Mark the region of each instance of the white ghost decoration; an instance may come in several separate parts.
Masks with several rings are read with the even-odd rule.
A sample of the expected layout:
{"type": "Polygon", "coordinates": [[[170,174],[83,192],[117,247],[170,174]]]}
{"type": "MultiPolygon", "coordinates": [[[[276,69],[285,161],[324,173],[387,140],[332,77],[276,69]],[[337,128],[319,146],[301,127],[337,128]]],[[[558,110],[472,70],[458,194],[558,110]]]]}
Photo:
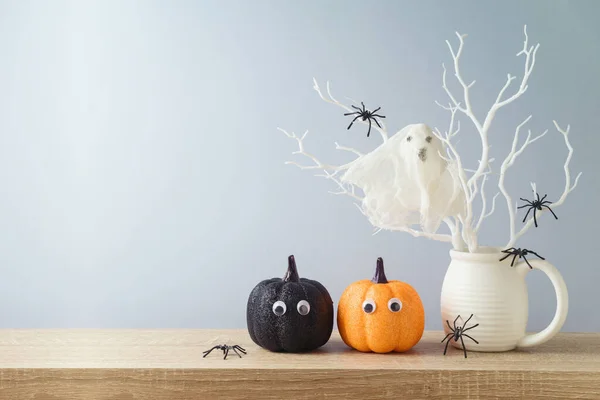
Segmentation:
{"type": "Polygon", "coordinates": [[[444,218],[448,216],[455,216],[464,212],[465,200],[455,170],[455,166],[444,158],[445,153],[443,144],[433,133],[430,127],[425,124],[409,124],[373,151],[356,160],[341,178],[342,182],[355,185],[362,189],[365,195],[361,206],[363,212],[374,226],[384,229],[391,229],[419,224],[425,232],[435,232],[444,218]]]}

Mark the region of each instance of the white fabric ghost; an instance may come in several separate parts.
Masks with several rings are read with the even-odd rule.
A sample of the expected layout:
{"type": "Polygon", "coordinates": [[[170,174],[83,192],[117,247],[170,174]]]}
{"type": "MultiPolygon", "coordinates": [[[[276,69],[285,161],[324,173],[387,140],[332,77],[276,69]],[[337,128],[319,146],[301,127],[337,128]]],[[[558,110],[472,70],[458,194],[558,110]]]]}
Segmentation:
{"type": "Polygon", "coordinates": [[[362,189],[365,195],[361,205],[363,212],[374,226],[384,229],[391,229],[419,224],[424,232],[436,232],[443,218],[460,214],[464,211],[465,201],[453,164],[449,163],[441,156],[445,154],[443,145],[426,124],[419,123],[406,126],[373,151],[355,160],[341,178],[342,182],[352,184],[362,189]]]}

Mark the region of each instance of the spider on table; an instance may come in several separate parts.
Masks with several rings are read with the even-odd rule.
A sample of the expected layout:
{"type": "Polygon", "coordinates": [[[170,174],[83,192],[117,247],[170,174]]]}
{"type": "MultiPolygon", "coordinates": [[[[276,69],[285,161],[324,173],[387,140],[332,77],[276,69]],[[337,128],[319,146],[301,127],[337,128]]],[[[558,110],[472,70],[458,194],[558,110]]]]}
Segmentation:
{"type": "Polygon", "coordinates": [[[473,317],[473,314],[468,318],[462,326],[456,326],[456,322],[460,317],[460,313],[454,321],[453,326],[455,328],[451,327],[448,320],[446,320],[448,326],[451,332],[447,334],[441,342],[442,343],[447,340],[443,354],[446,355],[447,349],[449,344],[453,339],[456,343],[460,339],[465,358],[467,358],[467,353],[463,338],[463,336],[469,338],[477,344],[479,344],[479,342],[464,332],[479,326],[479,324],[476,324],[470,327],[465,328],[470,319],[473,317]]]}
{"type": "Polygon", "coordinates": [[[226,359],[230,350],[233,350],[241,359],[242,357],[238,351],[238,350],[245,355],[247,351],[240,346],[238,345],[228,346],[230,345],[215,345],[215,346],[208,350],[203,352],[204,355],[203,358],[207,356],[211,352],[215,349],[222,350],[224,355],[224,359],[226,359]]]}

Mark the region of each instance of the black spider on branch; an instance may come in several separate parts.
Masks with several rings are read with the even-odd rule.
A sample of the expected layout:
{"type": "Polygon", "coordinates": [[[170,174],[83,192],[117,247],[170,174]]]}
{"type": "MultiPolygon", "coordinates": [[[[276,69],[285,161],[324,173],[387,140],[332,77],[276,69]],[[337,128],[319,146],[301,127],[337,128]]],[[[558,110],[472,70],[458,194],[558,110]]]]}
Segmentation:
{"type": "Polygon", "coordinates": [[[223,350],[224,358],[222,359],[226,359],[228,354],[230,350],[233,350],[241,359],[242,357],[238,351],[238,350],[245,355],[247,351],[240,346],[238,345],[228,346],[230,345],[217,345],[208,350],[203,352],[204,355],[203,358],[207,356],[212,351],[215,349],[223,350]]]}
{"type": "Polygon", "coordinates": [[[502,257],[499,261],[503,261],[504,260],[512,255],[513,257],[511,263],[511,267],[514,266],[514,263],[517,257],[519,258],[523,258],[531,270],[533,268],[529,262],[526,257],[528,254],[532,254],[543,260],[546,259],[535,252],[531,250],[511,247],[511,248],[502,251],[502,253],[506,253],[506,256],[502,257]]]}
{"type": "Polygon", "coordinates": [[[453,339],[456,343],[460,339],[464,353],[464,357],[467,358],[467,353],[463,338],[464,336],[479,344],[479,342],[467,334],[463,333],[466,331],[475,328],[480,324],[476,324],[470,327],[465,328],[470,319],[474,316],[472,314],[463,325],[458,327],[456,325],[456,321],[460,318],[459,314],[453,322],[454,328],[451,327],[448,320],[446,320],[448,326],[451,332],[447,334],[441,343],[448,339],[443,354],[446,355],[447,349],[449,344],[453,339]]]}
{"type": "Polygon", "coordinates": [[[536,193],[537,198],[531,201],[526,199],[520,198],[520,200],[525,201],[526,204],[518,207],[518,209],[525,208],[529,208],[523,220],[524,223],[530,213],[533,209],[533,216],[535,227],[538,227],[536,213],[539,209],[541,212],[543,207],[547,208],[553,215],[557,220],[558,218],[551,208],[547,205],[552,204],[552,202],[545,200],[547,196],[546,194],[540,199],[539,193],[536,193]]]}
{"type": "Polygon", "coordinates": [[[355,112],[345,113],[344,116],[355,115],[357,116],[352,120],[347,129],[349,130],[355,121],[360,118],[364,121],[368,120],[369,126],[367,137],[370,137],[371,125],[372,125],[371,121],[375,122],[380,129],[382,127],[377,120],[377,117],[381,118],[385,118],[385,116],[374,114],[382,107],[379,107],[372,111],[367,110],[363,102],[361,102],[362,106],[362,109],[356,106],[352,105],[350,106],[358,111],[355,112]]]}

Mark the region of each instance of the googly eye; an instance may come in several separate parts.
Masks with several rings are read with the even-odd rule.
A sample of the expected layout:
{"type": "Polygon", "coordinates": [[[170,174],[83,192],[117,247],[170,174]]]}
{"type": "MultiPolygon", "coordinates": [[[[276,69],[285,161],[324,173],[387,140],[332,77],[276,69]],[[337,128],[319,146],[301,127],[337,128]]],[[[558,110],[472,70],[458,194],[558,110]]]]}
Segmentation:
{"type": "Polygon", "coordinates": [[[426,140],[427,143],[431,143],[432,139],[432,138],[431,136],[427,136],[425,140],[426,140]]]}
{"type": "Polygon", "coordinates": [[[409,142],[412,140],[412,136],[408,136],[406,140],[409,142]]]}
{"type": "Polygon", "coordinates": [[[399,299],[395,298],[393,298],[388,301],[388,309],[393,312],[399,312],[402,308],[402,303],[399,299]]]}
{"type": "Polygon", "coordinates": [[[310,305],[306,300],[302,300],[298,302],[297,306],[297,310],[300,315],[307,315],[310,311],[310,305]]]}
{"type": "Polygon", "coordinates": [[[280,316],[284,315],[287,310],[286,304],[282,301],[276,301],[273,305],[272,309],[274,314],[278,316],[280,316]]]}
{"type": "Polygon", "coordinates": [[[362,305],[362,308],[365,313],[370,314],[374,312],[376,308],[376,306],[375,302],[371,299],[368,299],[364,301],[362,305]]]}

